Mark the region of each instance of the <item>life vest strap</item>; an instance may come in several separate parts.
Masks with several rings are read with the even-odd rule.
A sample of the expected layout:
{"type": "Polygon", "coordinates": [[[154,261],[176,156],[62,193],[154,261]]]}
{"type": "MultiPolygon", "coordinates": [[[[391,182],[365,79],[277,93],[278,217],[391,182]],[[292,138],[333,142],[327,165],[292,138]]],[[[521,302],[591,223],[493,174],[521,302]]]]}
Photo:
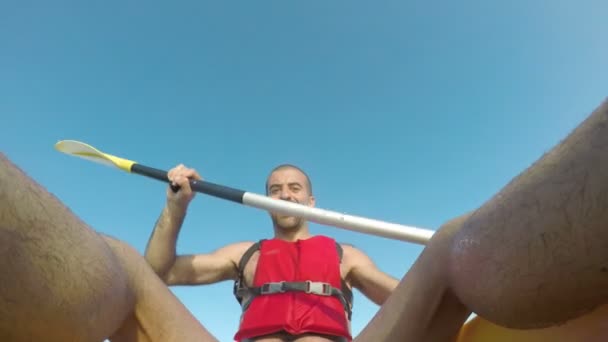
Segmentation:
{"type": "Polygon", "coordinates": [[[333,296],[340,300],[348,314],[349,321],[352,315],[352,310],[342,291],[332,286],[328,283],[322,282],[305,281],[295,282],[282,281],[280,282],[271,282],[263,284],[258,287],[241,287],[237,289],[237,294],[242,298],[247,298],[242,304],[243,312],[247,309],[254,297],[261,295],[267,295],[292,291],[296,291],[323,296],[333,296]]]}
{"type": "Polygon", "coordinates": [[[250,289],[252,291],[256,294],[266,294],[281,293],[289,291],[299,291],[324,296],[330,296],[335,291],[340,291],[334,288],[328,283],[307,281],[301,282],[290,282],[282,281],[280,282],[269,282],[259,287],[250,289]]]}

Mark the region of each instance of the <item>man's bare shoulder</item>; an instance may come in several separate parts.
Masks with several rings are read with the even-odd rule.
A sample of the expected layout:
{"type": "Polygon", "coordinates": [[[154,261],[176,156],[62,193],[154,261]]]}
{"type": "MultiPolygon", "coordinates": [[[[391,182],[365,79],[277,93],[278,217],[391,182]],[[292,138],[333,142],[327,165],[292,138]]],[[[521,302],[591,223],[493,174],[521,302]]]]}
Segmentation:
{"type": "Polygon", "coordinates": [[[252,246],[255,242],[253,241],[239,241],[241,242],[237,242],[226,245],[225,246],[224,248],[232,249],[237,250],[241,249],[245,250],[252,246]]]}
{"type": "Polygon", "coordinates": [[[371,259],[369,257],[364,251],[357,247],[352,244],[347,243],[339,242],[339,244],[342,248],[343,252],[343,263],[353,265],[367,264],[371,263],[371,259]]]}
{"type": "Polygon", "coordinates": [[[365,253],[359,248],[358,248],[354,245],[349,243],[339,242],[337,243],[341,246],[344,253],[365,253]]]}
{"type": "Polygon", "coordinates": [[[220,254],[229,257],[233,262],[238,263],[238,262],[244,254],[255,242],[251,241],[241,241],[226,245],[216,250],[213,254],[220,254]]]}

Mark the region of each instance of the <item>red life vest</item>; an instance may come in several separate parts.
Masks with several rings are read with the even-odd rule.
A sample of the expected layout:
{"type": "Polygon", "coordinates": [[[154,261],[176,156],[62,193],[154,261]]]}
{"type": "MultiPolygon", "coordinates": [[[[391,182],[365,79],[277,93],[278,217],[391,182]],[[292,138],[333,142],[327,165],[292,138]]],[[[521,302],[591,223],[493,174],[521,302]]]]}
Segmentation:
{"type": "MultiPolygon", "coordinates": [[[[247,288],[242,284],[235,284],[235,294],[239,293],[242,297],[237,297],[243,306],[243,312],[239,329],[233,338],[237,341],[285,331],[292,335],[307,333],[314,333],[344,337],[348,341],[352,340],[350,329],[350,308],[341,290],[342,282],[340,271],[340,259],[335,240],[324,236],[316,236],[308,239],[292,242],[276,239],[260,241],[260,253],[253,281],[252,287],[247,288]]],[[[239,266],[242,275],[244,265],[239,266]]]]}

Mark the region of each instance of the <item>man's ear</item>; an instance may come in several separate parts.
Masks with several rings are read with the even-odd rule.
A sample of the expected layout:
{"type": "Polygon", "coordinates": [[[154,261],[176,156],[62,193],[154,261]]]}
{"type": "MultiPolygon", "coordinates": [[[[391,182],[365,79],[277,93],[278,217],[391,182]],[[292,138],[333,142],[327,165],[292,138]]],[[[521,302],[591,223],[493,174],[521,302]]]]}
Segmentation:
{"type": "Polygon", "coordinates": [[[316,201],[315,202],[315,197],[311,195],[310,197],[309,195],[309,202],[308,206],[311,207],[315,207],[316,201]]]}

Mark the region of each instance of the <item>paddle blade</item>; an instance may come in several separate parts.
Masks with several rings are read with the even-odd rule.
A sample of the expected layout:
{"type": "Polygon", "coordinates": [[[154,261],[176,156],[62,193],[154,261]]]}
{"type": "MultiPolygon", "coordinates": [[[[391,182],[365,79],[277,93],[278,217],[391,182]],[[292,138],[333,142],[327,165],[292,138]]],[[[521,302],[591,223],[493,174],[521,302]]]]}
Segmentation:
{"type": "Polygon", "coordinates": [[[85,143],[73,140],[63,140],[55,143],[55,149],[61,152],[107,166],[120,169],[127,172],[131,172],[131,167],[136,162],[104,153],[85,143]]]}

